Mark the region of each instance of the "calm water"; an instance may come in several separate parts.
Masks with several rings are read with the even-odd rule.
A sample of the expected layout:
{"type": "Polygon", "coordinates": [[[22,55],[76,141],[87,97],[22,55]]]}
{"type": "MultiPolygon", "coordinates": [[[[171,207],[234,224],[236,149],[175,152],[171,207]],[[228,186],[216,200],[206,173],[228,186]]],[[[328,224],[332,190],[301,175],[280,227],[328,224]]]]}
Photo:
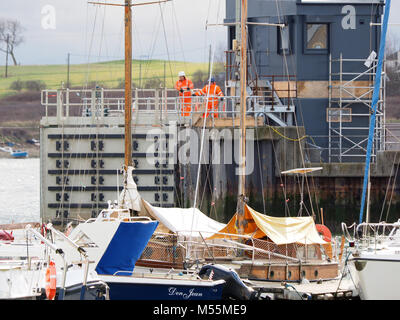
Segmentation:
{"type": "Polygon", "coordinates": [[[40,215],[40,159],[0,159],[0,224],[24,222],[39,221],[40,215]]]}

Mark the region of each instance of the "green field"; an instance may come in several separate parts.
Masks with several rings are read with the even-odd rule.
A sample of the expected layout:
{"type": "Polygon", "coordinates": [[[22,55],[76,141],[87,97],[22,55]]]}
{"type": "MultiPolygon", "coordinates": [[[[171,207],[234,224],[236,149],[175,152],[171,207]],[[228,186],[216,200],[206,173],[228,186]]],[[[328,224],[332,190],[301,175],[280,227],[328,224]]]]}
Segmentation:
{"type": "MultiPolygon", "coordinates": [[[[63,82],[66,86],[67,80],[67,65],[33,65],[29,66],[9,66],[8,78],[4,78],[5,70],[5,66],[0,66],[0,98],[18,93],[18,91],[10,89],[11,84],[15,81],[43,81],[47,89],[56,89],[61,88],[63,82]]],[[[197,71],[201,71],[206,74],[208,69],[208,63],[187,63],[175,61],[167,62],[160,60],[141,61],[135,60],[133,63],[133,82],[136,87],[154,84],[158,82],[164,83],[164,73],[166,76],[166,81],[167,87],[172,87],[177,79],[177,75],[179,71],[183,70],[190,76],[197,71]]],[[[95,83],[103,87],[110,88],[122,87],[124,76],[124,61],[116,61],[74,65],[70,65],[70,87],[79,88],[83,88],[88,85],[92,85],[95,83]]]]}

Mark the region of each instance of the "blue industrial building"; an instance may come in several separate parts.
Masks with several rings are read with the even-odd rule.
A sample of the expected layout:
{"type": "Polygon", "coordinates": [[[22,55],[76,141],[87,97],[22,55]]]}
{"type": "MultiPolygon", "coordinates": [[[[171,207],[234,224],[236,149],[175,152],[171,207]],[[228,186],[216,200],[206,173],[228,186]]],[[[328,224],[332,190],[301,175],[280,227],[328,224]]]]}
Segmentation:
{"type": "MultiPolygon", "coordinates": [[[[248,45],[249,51],[248,74],[248,85],[254,96],[271,95],[278,99],[270,99],[261,110],[268,114],[265,121],[269,124],[278,126],[293,125],[304,126],[306,131],[308,155],[311,161],[336,162],[360,162],[364,160],[367,142],[369,118],[376,62],[378,52],[381,28],[380,23],[384,8],[384,0],[248,0],[248,45]],[[281,115],[279,120],[266,110],[279,104],[294,107],[292,117],[287,113],[281,115]]],[[[225,23],[228,27],[227,89],[235,87],[235,69],[234,65],[236,29],[235,23],[238,19],[236,8],[237,0],[226,0],[226,16],[225,23]]],[[[384,109],[384,82],[378,109],[378,116],[374,155],[379,151],[384,150],[384,140],[383,125],[385,120],[384,109]]]]}

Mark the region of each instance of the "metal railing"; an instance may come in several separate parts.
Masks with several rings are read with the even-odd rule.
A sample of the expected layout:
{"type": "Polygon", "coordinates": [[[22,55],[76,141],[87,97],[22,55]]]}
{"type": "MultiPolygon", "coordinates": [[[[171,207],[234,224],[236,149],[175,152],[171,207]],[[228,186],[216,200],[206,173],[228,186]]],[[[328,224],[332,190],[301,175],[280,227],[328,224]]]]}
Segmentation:
{"type": "MultiPolygon", "coordinates": [[[[256,95],[260,95],[260,92],[264,92],[265,99],[269,97],[271,105],[272,104],[276,103],[276,97],[289,101],[287,105],[291,104],[290,100],[297,97],[297,79],[296,75],[273,75],[260,73],[257,69],[253,51],[248,51],[247,80],[248,85],[256,92],[256,95]]],[[[237,81],[240,72],[238,63],[236,61],[236,52],[232,50],[225,51],[226,56],[225,71],[225,78],[227,82],[232,81],[237,81]]]]}
{"type": "MultiPolygon", "coordinates": [[[[68,261],[63,250],[54,243],[53,243],[36,230],[32,229],[29,224],[26,228],[26,232],[32,234],[42,242],[43,242],[44,246],[52,251],[59,256],[60,256],[63,262],[61,283],[60,288],[58,295],[58,300],[64,300],[66,291],[66,281],[68,270],[71,265],[78,265],[83,264],[84,266],[82,284],[80,299],[84,300],[87,289],[87,281],[89,273],[89,264],[92,263],[89,259],[87,255],[85,250],[80,246],[75,243],[62,233],[53,228],[52,224],[48,224],[47,227],[53,234],[65,240],[66,240],[67,244],[71,246],[83,257],[82,261],[76,262],[68,261]]],[[[106,288],[106,299],[108,299],[108,287],[104,282],[103,284],[106,288]]],[[[36,289],[40,291],[41,287],[36,289]]]]}
{"type": "MultiPolygon", "coordinates": [[[[136,89],[132,99],[133,117],[145,114],[161,119],[175,120],[184,124],[193,124],[199,122],[206,114],[210,119],[229,118],[234,122],[234,118],[239,117],[241,111],[236,109],[241,97],[237,96],[214,97],[196,96],[179,97],[176,90],[166,89],[159,90],[147,89],[136,89]]],[[[102,88],[89,90],[72,90],[68,89],[58,90],[42,90],[41,102],[45,110],[44,119],[57,118],[61,124],[66,119],[72,117],[90,118],[97,121],[108,118],[124,118],[124,90],[102,88]]],[[[258,117],[264,114],[275,114],[274,119],[281,125],[285,125],[285,115],[296,111],[293,105],[289,107],[272,103],[268,104],[265,96],[249,96],[247,100],[247,112],[248,116],[258,117]]]]}
{"type": "Polygon", "coordinates": [[[189,231],[172,234],[155,233],[144,251],[140,260],[142,263],[146,262],[161,262],[176,266],[183,265],[191,265],[197,262],[224,260],[235,260],[239,257],[243,257],[254,264],[258,261],[269,264],[301,263],[305,263],[309,261],[324,261],[323,250],[319,245],[312,244],[308,245],[296,244],[278,245],[267,239],[257,239],[250,236],[215,232],[220,238],[216,239],[208,239],[203,235],[211,233],[202,231],[190,232],[189,231]]]}
{"type": "Polygon", "coordinates": [[[362,223],[357,225],[355,223],[348,227],[345,223],[342,223],[342,230],[345,237],[348,242],[355,242],[355,248],[359,250],[372,250],[375,252],[383,247],[381,245],[387,245],[390,243],[395,243],[400,247],[400,220],[395,223],[379,222],[381,223],[362,223]],[[349,230],[352,230],[352,235],[351,235],[349,230]]]}

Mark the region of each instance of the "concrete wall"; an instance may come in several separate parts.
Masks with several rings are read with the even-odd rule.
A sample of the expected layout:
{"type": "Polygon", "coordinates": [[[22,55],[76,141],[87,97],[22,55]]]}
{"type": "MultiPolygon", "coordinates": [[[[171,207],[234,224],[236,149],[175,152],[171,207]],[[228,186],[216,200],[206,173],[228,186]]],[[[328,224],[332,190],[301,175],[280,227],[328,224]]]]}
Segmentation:
{"type": "MultiPolygon", "coordinates": [[[[88,219],[92,217],[96,217],[101,210],[108,207],[107,200],[117,200],[118,193],[122,191],[123,183],[122,174],[117,175],[117,171],[123,167],[124,159],[124,129],[122,125],[110,127],[55,127],[41,126],[41,216],[44,222],[50,221],[56,225],[65,224],[76,219],[88,219]]],[[[174,137],[164,136],[162,131],[155,132],[153,126],[136,128],[133,134],[133,159],[136,168],[133,173],[139,192],[143,198],[155,206],[172,207],[175,202],[175,166],[173,160],[173,154],[166,153],[164,144],[174,137]],[[156,150],[154,137],[161,137],[163,146],[156,150]]],[[[76,123],[80,120],[75,118],[76,123]]]]}
{"type": "MultiPolygon", "coordinates": [[[[297,177],[281,175],[281,171],[302,167],[323,167],[323,170],[310,174],[304,182],[304,200],[307,210],[303,210],[303,215],[314,214],[317,224],[321,221],[321,207],[324,213],[324,221],[333,232],[340,233],[340,222],[352,223],[358,220],[365,164],[361,163],[324,164],[306,162],[307,154],[299,150],[304,147],[305,141],[291,141],[304,134],[304,128],[298,127],[279,128],[280,135],[269,127],[255,128],[254,171],[246,177],[246,194],[249,199],[249,205],[261,212],[273,216],[298,215],[302,187],[301,178],[297,177]]],[[[235,173],[236,165],[211,165],[202,165],[200,189],[198,197],[201,210],[209,214],[212,218],[225,222],[229,221],[236,210],[238,177],[235,173]]],[[[388,214],[388,222],[399,219],[398,209],[400,197],[400,183],[399,176],[395,177],[396,169],[400,164],[400,157],[394,152],[383,152],[378,155],[377,163],[372,165],[371,213],[372,221],[378,221],[382,214],[385,220],[388,214]],[[389,202],[391,203],[389,212],[389,202]]],[[[192,166],[192,173],[197,172],[197,166],[192,166]]],[[[195,185],[190,188],[194,191],[195,185]]]]}

